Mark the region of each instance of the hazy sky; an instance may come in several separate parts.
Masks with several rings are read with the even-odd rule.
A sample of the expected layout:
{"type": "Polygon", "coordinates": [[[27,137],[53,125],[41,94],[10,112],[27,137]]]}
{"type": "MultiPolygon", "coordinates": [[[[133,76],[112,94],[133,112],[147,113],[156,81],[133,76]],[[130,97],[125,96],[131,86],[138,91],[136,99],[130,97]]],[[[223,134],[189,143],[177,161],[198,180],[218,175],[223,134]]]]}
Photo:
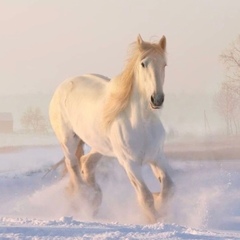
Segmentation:
{"type": "Polygon", "coordinates": [[[123,68],[129,44],[134,41],[139,32],[145,40],[158,40],[163,34],[167,37],[168,51],[168,67],[166,71],[165,91],[176,93],[194,93],[199,92],[215,93],[224,77],[223,65],[219,62],[219,55],[240,33],[240,0],[234,0],[138,0],[48,0],[0,0],[0,94],[31,93],[39,92],[48,93],[53,92],[57,85],[67,77],[89,73],[97,73],[112,77],[118,74],[123,68]]]}

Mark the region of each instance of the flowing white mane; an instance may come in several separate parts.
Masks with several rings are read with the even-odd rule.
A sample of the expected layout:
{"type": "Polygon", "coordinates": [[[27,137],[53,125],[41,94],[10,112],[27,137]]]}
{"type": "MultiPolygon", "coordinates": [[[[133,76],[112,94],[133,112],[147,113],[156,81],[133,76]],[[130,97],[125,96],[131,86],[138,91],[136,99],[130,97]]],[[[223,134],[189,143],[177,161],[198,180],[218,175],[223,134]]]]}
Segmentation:
{"type": "Polygon", "coordinates": [[[131,53],[129,58],[124,69],[121,74],[111,81],[111,89],[106,101],[103,111],[103,126],[105,129],[109,127],[118,114],[125,109],[128,105],[130,97],[132,92],[134,79],[134,72],[136,64],[151,53],[156,52],[162,55],[165,55],[165,51],[158,43],[154,43],[144,42],[140,44],[138,42],[134,42],[130,52],[131,53]]]}

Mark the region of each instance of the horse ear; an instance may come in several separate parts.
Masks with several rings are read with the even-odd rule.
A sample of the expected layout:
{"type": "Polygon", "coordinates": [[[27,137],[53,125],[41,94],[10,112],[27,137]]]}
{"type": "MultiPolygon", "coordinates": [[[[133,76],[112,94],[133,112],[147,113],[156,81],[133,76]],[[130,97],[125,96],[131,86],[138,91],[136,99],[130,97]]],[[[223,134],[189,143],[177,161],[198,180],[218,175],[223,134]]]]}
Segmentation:
{"type": "Polygon", "coordinates": [[[166,37],[163,35],[159,42],[159,44],[164,51],[166,50],[166,37]]]}
{"type": "Polygon", "coordinates": [[[139,33],[137,40],[138,46],[141,46],[143,43],[144,42],[140,34],[139,33]]]}

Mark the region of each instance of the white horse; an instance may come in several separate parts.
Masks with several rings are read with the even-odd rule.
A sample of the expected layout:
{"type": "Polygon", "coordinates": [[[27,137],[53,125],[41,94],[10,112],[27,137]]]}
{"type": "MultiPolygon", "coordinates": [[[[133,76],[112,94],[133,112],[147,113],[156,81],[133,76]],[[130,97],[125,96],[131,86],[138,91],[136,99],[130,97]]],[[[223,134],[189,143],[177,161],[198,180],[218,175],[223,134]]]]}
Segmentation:
{"type": "Polygon", "coordinates": [[[159,216],[159,205],[167,199],[172,188],[173,183],[169,175],[169,166],[163,154],[163,142],[166,134],[159,118],[157,109],[161,108],[164,101],[163,85],[165,76],[166,56],[166,39],[164,35],[157,44],[143,41],[139,34],[136,42],[133,46],[132,53],[122,73],[116,77],[110,80],[100,75],[86,75],[66,80],[59,86],[54,94],[50,104],[50,119],[52,127],[61,145],[65,158],[65,163],[70,176],[70,185],[73,192],[82,194],[86,196],[86,189],[92,189],[94,194],[88,201],[92,203],[92,209],[97,210],[101,202],[102,196],[100,186],[96,183],[94,172],[96,164],[102,155],[116,157],[125,170],[137,194],[138,200],[149,222],[155,223],[159,216]],[[144,163],[149,163],[155,176],[162,183],[161,193],[151,193],[142,177],[141,168],[144,163]],[[91,152],[83,156],[83,142],[91,146],[91,152]]]}

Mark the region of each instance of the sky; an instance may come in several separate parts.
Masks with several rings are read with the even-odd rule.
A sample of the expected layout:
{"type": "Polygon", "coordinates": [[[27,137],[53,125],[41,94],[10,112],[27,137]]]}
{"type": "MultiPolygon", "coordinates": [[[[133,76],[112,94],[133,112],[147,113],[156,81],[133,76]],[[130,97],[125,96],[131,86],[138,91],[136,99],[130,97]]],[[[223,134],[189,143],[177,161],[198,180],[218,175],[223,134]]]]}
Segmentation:
{"type": "Polygon", "coordinates": [[[136,40],[138,33],[147,41],[158,41],[163,34],[167,37],[168,66],[166,70],[165,87],[165,92],[177,94],[188,93],[192,94],[203,93],[215,93],[224,79],[224,67],[219,60],[219,56],[240,33],[240,0],[234,0],[174,0],[121,0],[116,1],[110,0],[53,0],[49,1],[25,0],[0,0],[0,95],[13,94],[40,93],[52,93],[58,85],[66,78],[87,73],[96,73],[111,77],[119,74],[124,66],[129,45],[136,40]]]}

